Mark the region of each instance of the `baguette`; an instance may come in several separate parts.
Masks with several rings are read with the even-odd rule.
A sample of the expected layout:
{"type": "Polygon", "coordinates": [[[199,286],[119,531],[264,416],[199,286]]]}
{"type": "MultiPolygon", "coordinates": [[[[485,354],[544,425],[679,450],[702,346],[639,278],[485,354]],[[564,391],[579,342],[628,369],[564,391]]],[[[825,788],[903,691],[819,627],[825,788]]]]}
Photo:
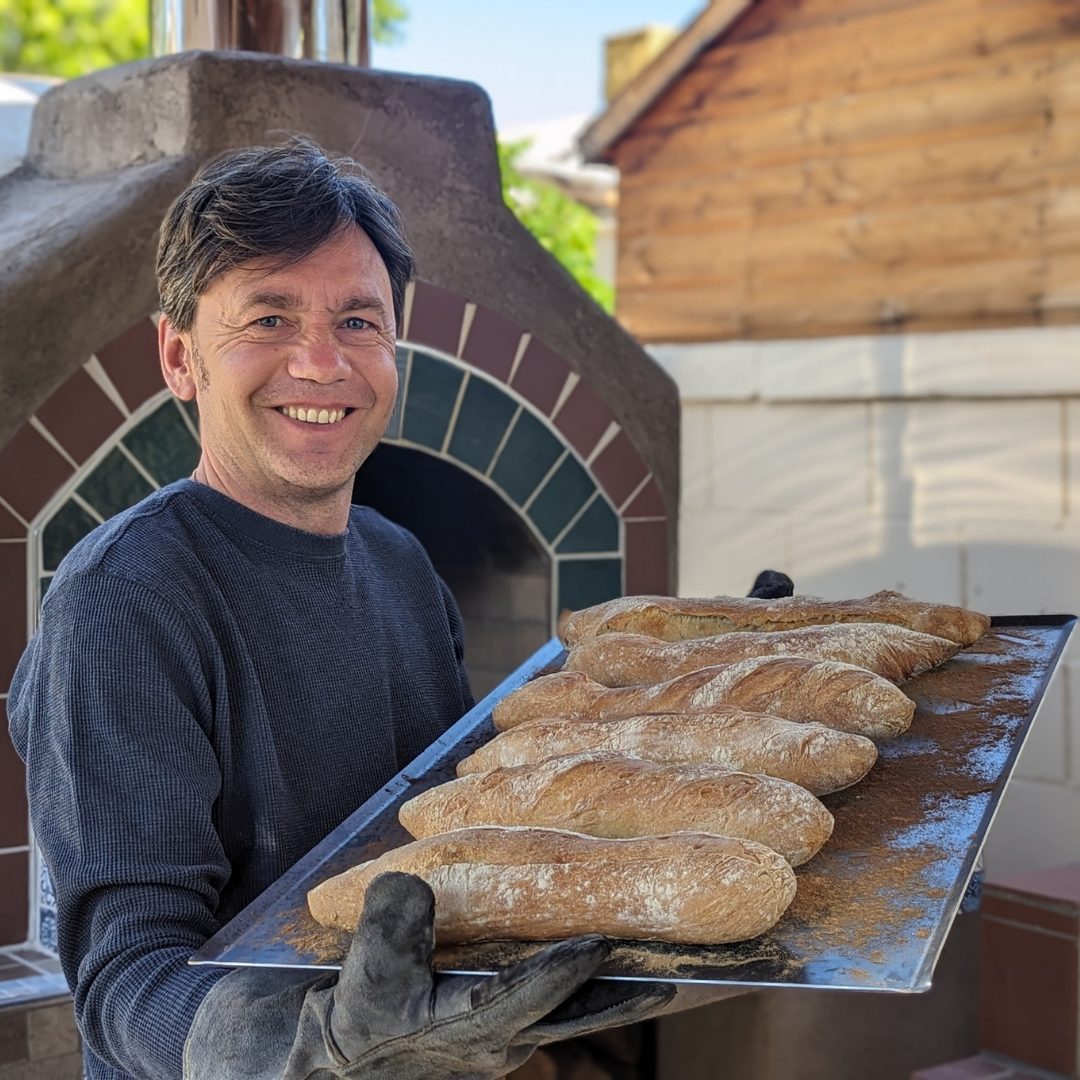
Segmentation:
{"type": "Polygon", "coordinates": [[[759,656],[791,655],[820,660],[831,660],[862,667],[896,683],[934,667],[959,652],[959,644],[888,624],[840,624],[771,632],[743,632],[678,642],[664,642],[645,636],[610,632],[582,640],[570,651],[565,670],[583,672],[596,681],[611,687],[659,683],[695,670],[759,656]]]}
{"type": "Polygon", "coordinates": [[[818,799],[796,784],[766,776],[731,771],[711,765],[664,764],[602,752],[561,758],[468,776],[434,787],[405,802],[399,809],[399,821],[416,839],[477,825],[520,826],[563,829],[603,838],[618,839],[686,831],[706,832],[759,842],[779,853],[794,867],[814,856],[832,833],[833,817],[818,799]]]}
{"type": "Polygon", "coordinates": [[[477,828],[439,835],[408,844],[324,882],[308,893],[309,910],[318,923],[337,929],[354,931],[361,913],[366,886],[380,873],[395,870],[419,875],[435,893],[435,934],[439,944],[496,940],[544,940],[595,932],[616,938],[659,940],[682,944],[720,944],[754,938],[774,925],[795,895],[795,874],[781,856],[760,844],[705,834],[686,833],[629,840],[604,840],[556,830],[477,828]]]}
{"type": "Polygon", "coordinates": [[[533,719],[606,720],[627,718],[648,713],[698,712],[726,704],[796,722],[815,721],[833,729],[874,738],[890,738],[908,729],[914,713],[915,703],[889,681],[852,665],[794,657],[761,657],[704,669],[655,685],[609,689],[580,672],[558,672],[532,680],[499,701],[492,712],[495,728],[502,732],[533,719]]]}
{"type": "Polygon", "coordinates": [[[975,642],[989,628],[990,618],[960,607],[916,601],[892,591],[882,591],[865,598],[831,602],[813,596],[797,596],[775,599],[724,597],[693,599],[653,596],[622,597],[572,614],[562,627],[562,639],[569,647],[586,637],[605,632],[620,632],[642,634],[671,642],[741,631],[772,632],[830,623],[890,623],[967,646],[975,642]]]}
{"type": "Polygon", "coordinates": [[[877,749],[870,739],[835,731],[814,723],[800,724],[721,705],[708,713],[652,715],[609,721],[534,720],[499,735],[457,765],[457,774],[462,776],[591,751],[607,751],[666,764],[705,764],[766,775],[797,784],[818,797],[850,786],[864,777],[876,761],[877,749]]]}

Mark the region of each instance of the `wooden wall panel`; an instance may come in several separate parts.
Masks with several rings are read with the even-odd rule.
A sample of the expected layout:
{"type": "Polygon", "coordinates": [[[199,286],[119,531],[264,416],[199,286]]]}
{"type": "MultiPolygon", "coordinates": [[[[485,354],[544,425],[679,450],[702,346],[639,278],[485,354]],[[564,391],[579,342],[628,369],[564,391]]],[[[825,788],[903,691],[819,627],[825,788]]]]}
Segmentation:
{"type": "Polygon", "coordinates": [[[1031,324],[1080,321],[1080,6],[1071,0],[761,0],[723,39],[707,50],[611,150],[622,173],[617,302],[619,319],[644,341],[679,341],[1031,324]]]}

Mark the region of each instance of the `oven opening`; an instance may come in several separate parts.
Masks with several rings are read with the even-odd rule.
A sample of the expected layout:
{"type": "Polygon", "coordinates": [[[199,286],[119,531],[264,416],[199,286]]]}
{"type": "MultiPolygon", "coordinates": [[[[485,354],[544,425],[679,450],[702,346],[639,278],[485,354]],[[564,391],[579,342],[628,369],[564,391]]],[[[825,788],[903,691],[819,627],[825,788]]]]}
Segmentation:
{"type": "Polygon", "coordinates": [[[466,630],[466,663],[474,696],[478,701],[551,637],[552,561],[517,511],[498,493],[465,470],[422,451],[381,443],[358,473],[353,490],[353,502],[373,507],[392,521],[410,530],[427,550],[436,570],[451,589],[460,609],[466,630]]]}

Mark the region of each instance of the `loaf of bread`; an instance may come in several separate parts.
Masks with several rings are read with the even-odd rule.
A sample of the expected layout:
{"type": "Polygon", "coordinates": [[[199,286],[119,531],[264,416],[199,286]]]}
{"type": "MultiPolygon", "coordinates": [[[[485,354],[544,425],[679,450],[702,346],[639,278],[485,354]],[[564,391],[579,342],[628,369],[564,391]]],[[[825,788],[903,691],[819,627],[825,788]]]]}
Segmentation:
{"type": "Polygon", "coordinates": [[[636,633],[670,641],[708,637],[735,631],[773,632],[831,623],[890,623],[966,646],[977,640],[989,628],[990,618],[962,608],[913,600],[893,591],[883,591],[863,599],[828,601],[812,596],[795,596],[776,599],[721,597],[697,599],[651,596],[622,597],[572,614],[560,628],[565,645],[571,646],[584,638],[606,632],[636,633]]]}
{"type": "Polygon", "coordinates": [[[733,633],[686,641],[666,642],[646,636],[611,632],[583,639],[571,649],[565,666],[568,671],[579,671],[608,687],[659,683],[702,668],[735,662],[752,657],[787,655],[846,663],[867,669],[897,684],[944,662],[960,650],[959,644],[890,624],[837,624],[782,631],[733,633]]]}
{"type": "Polygon", "coordinates": [[[682,944],[718,944],[754,938],[772,926],[795,897],[795,876],[784,858],[762,845],[731,838],[692,833],[623,840],[604,840],[551,829],[471,828],[410,843],[324,882],[307,894],[311,915],[324,926],[351,931],[357,926],[367,885],[381,872],[398,871],[419,875],[435,894],[435,933],[438,944],[495,940],[541,940],[595,932],[615,938],[662,940],[682,944]]]}
{"type": "Polygon", "coordinates": [[[620,719],[644,714],[707,711],[725,704],[797,722],[812,721],[834,729],[875,738],[889,738],[908,729],[916,706],[899,688],[877,675],[852,665],[794,657],[759,657],[723,666],[704,668],[659,684],[609,688],[578,672],[563,671],[533,679],[501,700],[493,710],[493,722],[500,732],[537,719],[594,720],[620,719]]]}
{"type": "Polygon", "coordinates": [[[794,866],[809,860],[832,834],[833,817],[819,800],[798,785],[771,777],[727,770],[709,764],[662,764],[603,751],[560,758],[468,776],[434,787],[405,802],[399,809],[399,821],[416,839],[476,825],[520,826],[561,829],[611,839],[688,831],[706,832],[759,842],[781,854],[794,866]]]}
{"type": "Polygon", "coordinates": [[[459,777],[593,751],[605,751],[667,764],[706,764],[744,772],[763,774],[792,782],[819,796],[848,787],[863,778],[876,761],[877,747],[867,738],[833,730],[814,723],[800,724],[720,705],[709,712],[654,715],[607,721],[533,720],[504,732],[457,765],[459,777]]]}

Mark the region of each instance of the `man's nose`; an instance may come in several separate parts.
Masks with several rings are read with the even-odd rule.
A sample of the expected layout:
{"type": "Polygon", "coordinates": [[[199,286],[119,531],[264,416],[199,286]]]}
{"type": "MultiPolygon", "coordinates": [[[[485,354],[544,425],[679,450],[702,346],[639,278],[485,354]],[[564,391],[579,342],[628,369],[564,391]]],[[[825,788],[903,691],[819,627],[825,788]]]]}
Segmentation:
{"type": "Polygon", "coordinates": [[[291,377],[323,383],[330,383],[346,377],[349,371],[349,366],[339,344],[332,336],[313,335],[296,344],[290,353],[287,368],[291,377]]]}

